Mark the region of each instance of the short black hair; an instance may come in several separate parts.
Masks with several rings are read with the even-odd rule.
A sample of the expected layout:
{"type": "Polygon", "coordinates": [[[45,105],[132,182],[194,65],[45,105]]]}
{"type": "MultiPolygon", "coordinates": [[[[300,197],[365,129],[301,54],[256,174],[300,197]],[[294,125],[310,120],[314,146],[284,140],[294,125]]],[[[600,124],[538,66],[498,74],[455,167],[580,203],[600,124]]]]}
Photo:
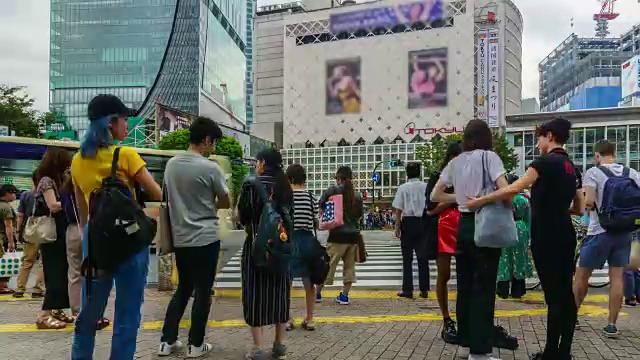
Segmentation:
{"type": "Polygon", "coordinates": [[[305,184],[307,179],[306,172],[303,166],[299,164],[293,164],[288,167],[286,171],[286,175],[288,179],[291,184],[300,185],[305,184]]]}
{"type": "Polygon", "coordinates": [[[493,146],[492,142],[493,140],[493,135],[488,125],[484,120],[475,119],[468,122],[463,131],[462,150],[465,151],[471,151],[479,149],[484,150],[492,150],[493,146]]]}
{"type": "Polygon", "coordinates": [[[410,162],[406,165],[405,169],[408,180],[409,179],[419,178],[420,174],[421,166],[419,162],[410,162]]]}
{"type": "Polygon", "coordinates": [[[4,197],[6,194],[11,193],[15,194],[18,193],[18,190],[14,185],[10,184],[2,184],[4,185],[0,186],[0,197],[4,197]]]}
{"type": "Polygon", "coordinates": [[[615,150],[615,145],[607,140],[600,140],[595,144],[594,148],[594,152],[599,154],[602,156],[615,156],[616,148],[615,150]]]}
{"type": "Polygon", "coordinates": [[[222,139],[222,131],[220,127],[212,120],[206,117],[199,116],[192,122],[189,128],[190,132],[190,143],[195,145],[204,143],[207,137],[212,141],[222,139]]]}
{"type": "Polygon", "coordinates": [[[570,121],[561,117],[557,117],[549,121],[536,128],[536,133],[535,131],[536,138],[547,135],[547,134],[551,133],[553,140],[557,143],[562,145],[566,144],[569,138],[572,125],[570,121]]]}

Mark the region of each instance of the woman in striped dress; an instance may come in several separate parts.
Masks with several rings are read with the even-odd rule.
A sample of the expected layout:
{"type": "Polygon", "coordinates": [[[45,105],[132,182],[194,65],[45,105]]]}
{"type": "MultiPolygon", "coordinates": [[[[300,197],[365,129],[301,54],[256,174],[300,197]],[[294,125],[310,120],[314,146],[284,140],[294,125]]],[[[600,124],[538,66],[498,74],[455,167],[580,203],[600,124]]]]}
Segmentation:
{"type": "MultiPolygon", "coordinates": [[[[290,292],[291,280],[288,272],[274,273],[256,266],[252,254],[253,230],[257,225],[265,203],[262,197],[255,187],[253,182],[244,182],[238,203],[238,210],[240,221],[246,230],[245,241],[242,253],[242,298],[244,318],[246,323],[250,326],[254,344],[252,351],[247,355],[247,359],[253,359],[260,360],[268,358],[267,354],[262,350],[264,341],[263,327],[269,325],[275,325],[276,333],[272,349],[272,359],[284,359],[286,355],[286,349],[283,343],[290,310],[290,292]]],[[[285,211],[291,211],[293,202],[292,190],[287,178],[282,169],[282,156],[276,149],[268,149],[260,152],[256,155],[257,162],[256,171],[258,175],[257,180],[261,182],[279,210],[283,212],[283,219],[292,219],[291,214],[284,214],[285,211]]],[[[294,224],[289,224],[286,228],[292,228],[294,224]]]]}
{"type": "MultiPolygon", "coordinates": [[[[317,206],[317,202],[314,196],[308,191],[303,188],[306,182],[306,173],[304,167],[298,164],[292,164],[287,169],[286,174],[293,190],[293,199],[294,231],[291,237],[293,252],[293,256],[289,267],[291,278],[301,278],[303,282],[305,293],[306,315],[301,325],[303,329],[311,331],[315,330],[315,325],[313,321],[313,314],[315,303],[315,287],[309,278],[310,274],[309,272],[308,259],[316,253],[320,245],[314,233],[316,222],[317,206]]],[[[291,318],[287,325],[287,330],[292,330],[294,327],[294,322],[291,318]]]]}

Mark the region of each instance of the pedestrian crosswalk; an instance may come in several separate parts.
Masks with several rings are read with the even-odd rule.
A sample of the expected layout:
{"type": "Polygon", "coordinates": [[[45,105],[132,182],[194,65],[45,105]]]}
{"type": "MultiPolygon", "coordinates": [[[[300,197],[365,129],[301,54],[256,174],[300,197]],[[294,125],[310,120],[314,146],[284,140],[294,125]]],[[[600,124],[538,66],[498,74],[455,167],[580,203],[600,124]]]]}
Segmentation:
{"type": "MultiPolygon", "coordinates": [[[[378,243],[367,245],[368,258],[366,262],[356,265],[357,282],[352,287],[363,289],[399,289],[402,284],[402,258],[399,243],[378,243]]],[[[216,277],[216,288],[241,288],[240,250],[223,267],[216,277]]],[[[595,285],[609,283],[606,266],[604,270],[595,270],[590,283],[595,285]]],[[[429,261],[431,288],[435,285],[437,273],[435,261],[429,261]]],[[[342,264],[339,264],[336,272],[334,285],[329,287],[342,287],[342,264]]],[[[452,259],[452,271],[449,286],[455,286],[456,282],[455,267],[455,259],[452,259]]],[[[418,286],[418,278],[417,263],[414,258],[413,268],[414,280],[414,286],[418,286]]],[[[538,279],[527,279],[528,285],[536,284],[538,279]]],[[[299,280],[294,282],[294,287],[303,286],[299,280]]]]}

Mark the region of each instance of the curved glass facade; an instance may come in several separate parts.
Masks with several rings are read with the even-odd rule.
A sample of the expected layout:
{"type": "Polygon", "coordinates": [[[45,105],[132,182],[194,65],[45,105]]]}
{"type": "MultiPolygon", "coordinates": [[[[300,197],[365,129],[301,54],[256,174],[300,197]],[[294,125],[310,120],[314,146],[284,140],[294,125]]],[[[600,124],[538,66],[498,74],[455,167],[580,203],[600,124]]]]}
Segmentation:
{"type": "Polygon", "coordinates": [[[88,2],[84,0],[51,0],[50,110],[65,117],[68,123],[81,134],[87,126],[86,105],[92,97],[100,93],[111,93],[120,97],[127,105],[141,110],[141,115],[150,120],[154,118],[156,101],[168,106],[199,115],[200,89],[205,90],[222,103],[226,103],[238,117],[245,119],[245,80],[246,58],[244,54],[246,33],[246,0],[97,0],[88,2]]]}
{"type": "Polygon", "coordinates": [[[140,106],[148,90],[156,78],[166,47],[173,20],[177,0],[101,0],[88,2],[83,0],[51,0],[50,65],[50,98],[51,110],[59,113],[64,116],[73,128],[81,130],[87,127],[86,108],[89,99],[99,93],[112,93],[119,96],[128,105],[134,107],[140,106]]]}

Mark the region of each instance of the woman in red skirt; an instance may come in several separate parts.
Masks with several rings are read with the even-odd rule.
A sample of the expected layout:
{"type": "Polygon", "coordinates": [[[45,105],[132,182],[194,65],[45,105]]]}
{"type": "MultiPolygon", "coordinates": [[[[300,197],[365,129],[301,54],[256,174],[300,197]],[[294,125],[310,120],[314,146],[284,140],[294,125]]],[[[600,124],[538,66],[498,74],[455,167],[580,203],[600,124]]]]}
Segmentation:
{"type": "MultiPolygon", "coordinates": [[[[437,272],[436,293],[439,305],[443,316],[444,324],[441,336],[447,342],[455,341],[457,337],[456,323],[450,318],[448,303],[448,282],[451,276],[451,259],[455,252],[458,224],[460,216],[460,212],[455,204],[436,204],[431,201],[427,214],[432,217],[437,217],[437,242],[438,252],[436,260],[437,272]]],[[[445,160],[440,169],[442,170],[450,161],[461,153],[461,147],[459,142],[448,145],[445,160]]],[[[439,173],[432,176],[433,179],[430,179],[429,184],[435,184],[440,176],[439,173]]],[[[449,188],[446,192],[453,193],[453,188],[449,188]]]]}

